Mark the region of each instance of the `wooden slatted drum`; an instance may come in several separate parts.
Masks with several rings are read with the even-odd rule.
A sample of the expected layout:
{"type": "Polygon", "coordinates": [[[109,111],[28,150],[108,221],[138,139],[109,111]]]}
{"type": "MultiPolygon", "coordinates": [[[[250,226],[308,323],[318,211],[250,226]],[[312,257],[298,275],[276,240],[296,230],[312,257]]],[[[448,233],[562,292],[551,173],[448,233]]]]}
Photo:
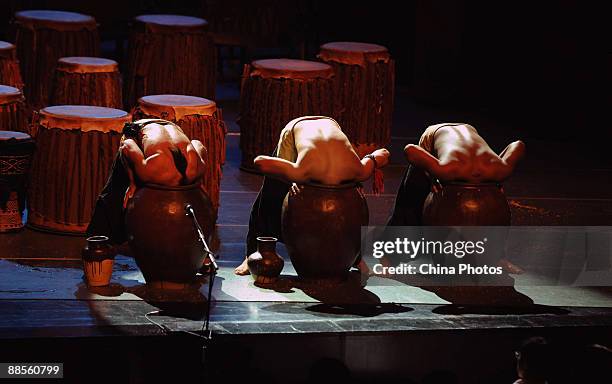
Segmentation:
{"type": "Polygon", "coordinates": [[[122,84],[117,62],[108,59],[91,57],[65,57],[59,59],[56,68],[51,101],[51,105],[86,105],[116,108],[122,108],[122,84]]]}
{"type": "Polygon", "coordinates": [[[220,198],[220,182],[222,175],[222,166],[225,161],[225,140],[226,128],[222,118],[221,111],[213,101],[199,97],[168,94],[164,95],[152,95],[143,97],[138,100],[138,105],[133,112],[134,120],[145,118],[159,118],[171,121],[179,125],[187,136],[191,139],[201,140],[208,152],[208,156],[206,160],[206,172],[203,178],[204,186],[213,204],[215,215],[218,210],[220,198]]]}
{"type": "Polygon", "coordinates": [[[9,131],[28,132],[28,122],[27,111],[23,94],[19,89],[8,86],[0,85],[0,131],[9,131]]]}
{"type": "Polygon", "coordinates": [[[0,41],[0,84],[6,85],[18,88],[23,90],[23,83],[19,66],[19,62],[17,58],[16,47],[12,44],[4,41],[0,41]]]}
{"type": "Polygon", "coordinates": [[[37,150],[33,158],[28,199],[28,226],[45,231],[80,234],[85,233],[98,196],[106,181],[120,143],[124,123],[131,121],[131,116],[125,111],[110,108],[90,106],[53,106],[41,109],[37,141],[37,150]]]}
{"type": "Polygon", "coordinates": [[[142,15],[135,18],[131,27],[129,42],[129,52],[125,86],[125,105],[134,105],[139,97],[155,94],[180,94],[214,99],[216,70],[216,49],[207,31],[208,25],[206,20],[194,17],[175,15],[142,15]]]}
{"type": "Polygon", "coordinates": [[[43,10],[29,10],[15,13],[17,54],[25,84],[25,95],[28,102],[35,110],[48,105],[54,69],[59,58],[71,56],[99,56],[99,38],[95,19],[87,15],[70,12],[43,10]]]}
{"type": "Polygon", "coordinates": [[[394,63],[386,47],[374,44],[350,42],[333,42],[322,45],[318,57],[324,62],[334,67],[336,77],[335,86],[335,94],[339,103],[338,122],[355,147],[360,157],[374,150],[387,145],[390,141],[394,94],[394,63]]]}
{"type": "Polygon", "coordinates": [[[288,122],[295,118],[306,115],[321,115],[334,117],[333,68],[327,64],[310,61],[287,59],[270,59],[254,61],[251,65],[245,65],[241,87],[240,116],[238,123],[241,131],[240,144],[242,155],[241,170],[253,171],[253,159],[258,155],[264,154],[269,155],[277,143],[281,131],[288,122]]]}
{"type": "Polygon", "coordinates": [[[34,142],[29,135],[21,132],[0,131],[0,232],[8,232],[17,231],[23,228],[22,216],[25,206],[27,179],[32,152],[34,151],[34,142]]]}

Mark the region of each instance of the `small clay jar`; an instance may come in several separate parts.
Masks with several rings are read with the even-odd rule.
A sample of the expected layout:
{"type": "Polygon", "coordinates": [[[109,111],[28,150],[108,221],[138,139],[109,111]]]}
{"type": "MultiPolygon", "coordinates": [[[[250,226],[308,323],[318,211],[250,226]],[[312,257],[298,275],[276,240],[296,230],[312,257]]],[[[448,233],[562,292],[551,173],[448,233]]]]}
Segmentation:
{"type": "Polygon", "coordinates": [[[109,284],[112,275],[115,253],[114,247],[110,244],[108,236],[93,236],[86,239],[87,244],[82,251],[82,256],[86,280],[89,286],[105,286],[109,284]]]}
{"type": "Polygon", "coordinates": [[[284,266],[284,260],[276,251],[276,243],[278,239],[273,237],[257,237],[257,251],[247,257],[247,263],[249,270],[256,283],[262,285],[274,283],[280,274],[284,266]]]}

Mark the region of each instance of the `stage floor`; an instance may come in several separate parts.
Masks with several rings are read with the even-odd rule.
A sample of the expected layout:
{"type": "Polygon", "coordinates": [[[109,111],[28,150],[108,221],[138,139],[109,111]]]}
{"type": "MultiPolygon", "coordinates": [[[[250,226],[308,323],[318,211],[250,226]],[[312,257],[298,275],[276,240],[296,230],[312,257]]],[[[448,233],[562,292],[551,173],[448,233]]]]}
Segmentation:
{"type": "MultiPolygon", "coordinates": [[[[406,330],[421,327],[504,327],[544,325],[612,325],[612,291],[608,288],[557,286],[532,283],[540,277],[529,273],[515,277],[514,288],[506,287],[490,293],[501,309],[464,307],[456,303],[457,296],[451,291],[420,288],[404,282],[374,276],[362,289],[357,274],[340,288],[325,292],[298,281],[282,244],[278,247],[286,262],[282,280],[272,289],[257,288],[250,277],[237,277],[231,272],[244,258],[244,243],[250,209],[261,183],[261,176],[239,171],[239,130],[235,123],[237,115],[237,91],[235,86],[222,86],[219,101],[230,130],[227,138],[228,156],[223,171],[220,212],[217,227],[217,247],[221,268],[213,290],[212,328],[220,333],[279,332],[343,332],[385,330],[406,330]],[[366,324],[357,321],[368,317],[366,324]],[[522,307],[507,308],[518,303],[522,307]],[[464,312],[470,315],[457,317],[464,312]]],[[[80,256],[84,238],[51,235],[26,229],[19,234],[0,234],[0,303],[3,315],[0,319],[0,335],[4,337],[103,334],[110,332],[145,334],[159,332],[144,317],[145,313],[156,310],[159,301],[187,301],[187,315],[159,317],[169,324],[194,330],[201,328],[201,306],[207,295],[206,278],[187,295],[162,297],[145,290],[143,277],[130,257],[119,255],[116,260],[112,284],[109,288],[88,289],[83,283],[80,256]]],[[[563,156],[576,147],[566,143],[526,138],[528,156],[504,187],[512,208],[513,225],[609,225],[612,220],[612,166],[597,161],[592,152],[587,152],[563,156]]],[[[391,165],[385,169],[385,193],[379,196],[367,195],[371,225],[383,225],[388,218],[405,165],[401,150],[406,143],[416,143],[420,132],[426,125],[441,121],[468,121],[475,125],[497,151],[519,136],[518,130],[477,113],[458,113],[417,105],[400,91],[397,98],[393,132],[403,132],[404,136],[395,135],[390,148],[393,153],[391,165]]]]}

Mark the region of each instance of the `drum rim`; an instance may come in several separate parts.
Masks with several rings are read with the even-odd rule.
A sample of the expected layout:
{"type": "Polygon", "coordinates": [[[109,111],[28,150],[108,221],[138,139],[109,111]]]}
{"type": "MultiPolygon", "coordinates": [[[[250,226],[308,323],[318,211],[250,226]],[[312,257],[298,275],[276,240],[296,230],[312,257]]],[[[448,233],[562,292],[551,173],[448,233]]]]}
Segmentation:
{"type": "Polygon", "coordinates": [[[57,70],[71,73],[76,72],[81,72],[85,73],[94,72],[100,72],[105,73],[118,72],[119,68],[118,63],[114,60],[106,58],[89,56],[68,56],[59,58],[56,67],[57,70]]]}
{"type": "Polygon", "coordinates": [[[15,131],[0,131],[0,144],[7,144],[8,141],[13,140],[14,140],[19,143],[26,143],[33,140],[31,136],[28,134],[23,132],[15,131]],[[6,134],[8,133],[7,137],[1,137],[6,134]],[[8,135],[12,134],[16,136],[8,136],[8,135]]]}
{"type": "Polygon", "coordinates": [[[362,184],[358,182],[351,182],[342,184],[334,185],[324,184],[313,182],[308,182],[306,183],[300,184],[300,186],[310,187],[314,189],[335,190],[343,190],[359,188],[362,184]]]}
{"type": "Polygon", "coordinates": [[[143,14],[134,17],[134,21],[140,22],[144,24],[149,24],[167,27],[171,27],[182,28],[180,27],[191,28],[206,27],[210,23],[205,19],[193,16],[174,14],[143,14]],[[168,21],[172,18],[179,19],[185,21],[185,23],[176,23],[166,22],[166,18],[168,21]],[[187,22],[191,20],[191,23],[187,22]]]}
{"type": "Polygon", "coordinates": [[[95,23],[95,19],[91,16],[86,14],[76,12],[39,9],[34,9],[30,10],[26,10],[15,12],[15,18],[20,21],[35,22],[45,23],[46,22],[50,22],[62,24],[86,24],[95,23]],[[45,17],[42,15],[55,16],[79,16],[72,20],[68,20],[55,17],[45,17]]]}
{"type": "Polygon", "coordinates": [[[194,183],[185,185],[172,186],[150,183],[146,183],[139,187],[137,191],[141,189],[147,189],[167,191],[177,191],[200,190],[201,182],[194,183]]]}
{"type": "Polygon", "coordinates": [[[335,41],[333,42],[329,42],[321,45],[319,50],[324,50],[332,52],[360,53],[366,54],[373,53],[388,53],[388,48],[384,46],[377,44],[352,41],[335,41]],[[360,45],[364,47],[369,47],[373,49],[358,50],[343,49],[334,45],[344,45],[360,45]]]}
{"type": "Polygon", "coordinates": [[[304,69],[300,68],[289,72],[292,73],[308,73],[312,72],[333,71],[333,67],[328,64],[321,62],[317,61],[296,59],[286,58],[274,58],[272,59],[262,59],[253,61],[251,64],[254,68],[277,72],[283,72],[288,70],[272,67],[265,66],[265,63],[278,62],[282,61],[290,63],[307,63],[310,65],[314,65],[312,69],[304,69]]]}
{"type": "Polygon", "coordinates": [[[7,85],[0,85],[0,105],[4,105],[12,103],[16,101],[24,100],[24,97],[22,91],[15,87],[7,85]]]}
{"type": "Polygon", "coordinates": [[[16,48],[16,46],[12,43],[2,40],[0,40],[0,50],[15,50],[16,48]]]}
{"type": "Polygon", "coordinates": [[[129,118],[130,114],[123,110],[114,108],[106,107],[83,105],[56,105],[46,107],[40,110],[40,114],[52,118],[68,120],[94,121],[105,120],[121,120],[127,118],[129,118]],[[113,111],[121,115],[105,116],[86,116],[75,114],[61,114],[52,111],[56,108],[73,108],[75,111],[89,109],[93,109],[101,111],[105,110],[110,112],[113,111]]]}
{"type": "Polygon", "coordinates": [[[196,107],[216,107],[216,102],[212,100],[205,98],[197,96],[186,95],[172,94],[157,94],[155,95],[149,95],[143,96],[138,99],[138,105],[144,105],[158,107],[179,107],[183,108],[196,107]],[[161,104],[151,100],[151,98],[162,98],[164,97],[174,97],[185,100],[190,99],[195,101],[198,100],[204,101],[200,104],[161,104]]]}

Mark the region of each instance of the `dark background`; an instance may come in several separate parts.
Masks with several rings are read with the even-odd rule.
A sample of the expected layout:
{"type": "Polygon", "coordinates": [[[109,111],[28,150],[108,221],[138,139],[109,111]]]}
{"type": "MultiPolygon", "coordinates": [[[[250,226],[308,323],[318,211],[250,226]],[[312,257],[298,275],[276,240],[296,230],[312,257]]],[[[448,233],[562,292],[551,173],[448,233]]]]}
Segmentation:
{"type": "MultiPolygon", "coordinates": [[[[10,19],[15,11],[23,9],[56,9],[76,11],[92,15],[99,22],[104,54],[121,62],[125,56],[128,20],[141,13],[176,13],[203,17],[209,20],[223,57],[234,56],[243,62],[260,57],[283,56],[314,58],[319,44],[335,40],[374,42],[387,46],[396,60],[398,89],[407,91],[417,101],[428,104],[480,110],[503,118],[514,125],[523,135],[554,140],[585,139],[595,145],[601,145],[601,136],[611,137],[612,126],[606,119],[611,100],[612,40],[606,12],[598,3],[574,0],[550,1],[469,1],[453,0],[381,1],[265,0],[204,0],[200,1],[124,0],[87,1],[77,0],[4,0],[0,19],[0,36],[10,41],[10,19]],[[238,54],[227,47],[244,47],[238,54]]],[[[225,78],[231,80],[236,78],[224,73],[225,78]]]]}

